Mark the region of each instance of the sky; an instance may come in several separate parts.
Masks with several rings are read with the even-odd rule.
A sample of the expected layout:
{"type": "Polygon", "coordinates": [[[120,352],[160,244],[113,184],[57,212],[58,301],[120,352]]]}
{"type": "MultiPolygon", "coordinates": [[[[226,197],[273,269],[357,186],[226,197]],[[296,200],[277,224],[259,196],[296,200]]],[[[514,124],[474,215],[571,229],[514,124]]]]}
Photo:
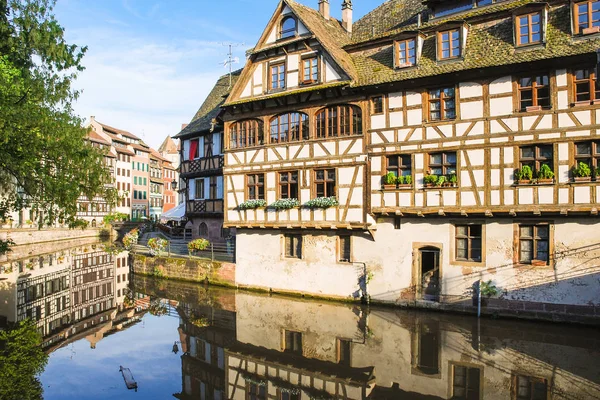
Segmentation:
{"type": "MultiPolygon", "coordinates": [[[[80,74],[73,87],[83,92],[73,108],[80,117],[88,119],[92,115],[100,122],[136,134],[156,150],[166,137],[175,135],[180,131],[182,123],[188,123],[209,93],[217,79],[228,71],[223,65],[228,49],[227,44],[234,44],[234,56],[241,60],[233,69],[244,67],[245,51],[254,46],[276,8],[278,0],[58,0],[54,11],[57,19],[64,28],[67,42],[88,47],[83,63],[86,70],[80,74]]],[[[382,0],[354,0],[354,21],[384,1],[382,0]]],[[[332,16],[341,20],[341,0],[330,0],[332,16]]],[[[318,8],[318,0],[297,0],[307,6],[318,8]]]]}

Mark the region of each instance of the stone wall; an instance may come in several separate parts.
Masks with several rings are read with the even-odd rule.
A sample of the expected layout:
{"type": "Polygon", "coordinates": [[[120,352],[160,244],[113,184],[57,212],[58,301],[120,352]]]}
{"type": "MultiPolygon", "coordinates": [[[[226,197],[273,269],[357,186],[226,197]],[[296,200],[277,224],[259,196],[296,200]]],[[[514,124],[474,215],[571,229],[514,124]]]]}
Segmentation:
{"type": "Polygon", "coordinates": [[[146,275],[193,282],[206,282],[217,285],[226,286],[235,286],[235,264],[201,259],[166,257],[152,257],[141,255],[133,255],[133,272],[136,274],[146,275]]]}
{"type": "Polygon", "coordinates": [[[5,240],[10,239],[14,241],[16,245],[27,245],[65,240],[70,240],[86,238],[97,238],[105,236],[107,239],[111,235],[110,230],[99,228],[74,229],[62,228],[49,228],[40,230],[36,229],[0,229],[0,240],[5,240]]]}

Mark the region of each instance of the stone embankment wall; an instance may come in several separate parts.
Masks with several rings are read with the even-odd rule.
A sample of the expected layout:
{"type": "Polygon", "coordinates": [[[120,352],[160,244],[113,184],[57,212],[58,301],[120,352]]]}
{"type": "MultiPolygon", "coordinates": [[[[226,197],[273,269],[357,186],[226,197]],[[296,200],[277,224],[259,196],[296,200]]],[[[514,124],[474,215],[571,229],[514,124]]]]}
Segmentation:
{"type": "Polygon", "coordinates": [[[64,240],[70,240],[86,238],[99,238],[104,237],[109,238],[111,234],[110,229],[94,228],[79,229],[57,228],[51,228],[39,230],[37,229],[0,229],[0,240],[4,240],[11,239],[18,246],[52,242],[64,240]]]}
{"type": "Polygon", "coordinates": [[[235,286],[235,264],[201,259],[170,257],[152,257],[141,255],[133,255],[133,273],[138,274],[194,282],[206,282],[212,284],[224,286],[235,286]]]}

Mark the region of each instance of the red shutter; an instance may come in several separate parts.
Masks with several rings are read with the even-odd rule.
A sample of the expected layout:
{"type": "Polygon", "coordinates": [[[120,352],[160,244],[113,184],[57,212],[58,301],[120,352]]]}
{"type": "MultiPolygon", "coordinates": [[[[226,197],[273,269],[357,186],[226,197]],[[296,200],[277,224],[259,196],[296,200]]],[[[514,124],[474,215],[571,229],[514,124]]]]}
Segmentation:
{"type": "Polygon", "coordinates": [[[192,140],[190,143],[190,149],[189,160],[193,160],[195,157],[198,147],[198,140],[196,139],[197,140],[192,140]]]}

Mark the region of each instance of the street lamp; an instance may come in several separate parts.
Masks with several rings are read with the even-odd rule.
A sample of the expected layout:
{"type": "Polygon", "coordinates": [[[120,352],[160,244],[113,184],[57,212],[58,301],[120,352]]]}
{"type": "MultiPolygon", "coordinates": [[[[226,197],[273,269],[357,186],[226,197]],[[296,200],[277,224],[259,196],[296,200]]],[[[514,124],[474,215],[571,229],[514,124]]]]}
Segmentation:
{"type": "Polygon", "coordinates": [[[174,178],[173,181],[172,180],[171,185],[173,190],[177,190],[177,187],[178,183],[174,178]]]}

